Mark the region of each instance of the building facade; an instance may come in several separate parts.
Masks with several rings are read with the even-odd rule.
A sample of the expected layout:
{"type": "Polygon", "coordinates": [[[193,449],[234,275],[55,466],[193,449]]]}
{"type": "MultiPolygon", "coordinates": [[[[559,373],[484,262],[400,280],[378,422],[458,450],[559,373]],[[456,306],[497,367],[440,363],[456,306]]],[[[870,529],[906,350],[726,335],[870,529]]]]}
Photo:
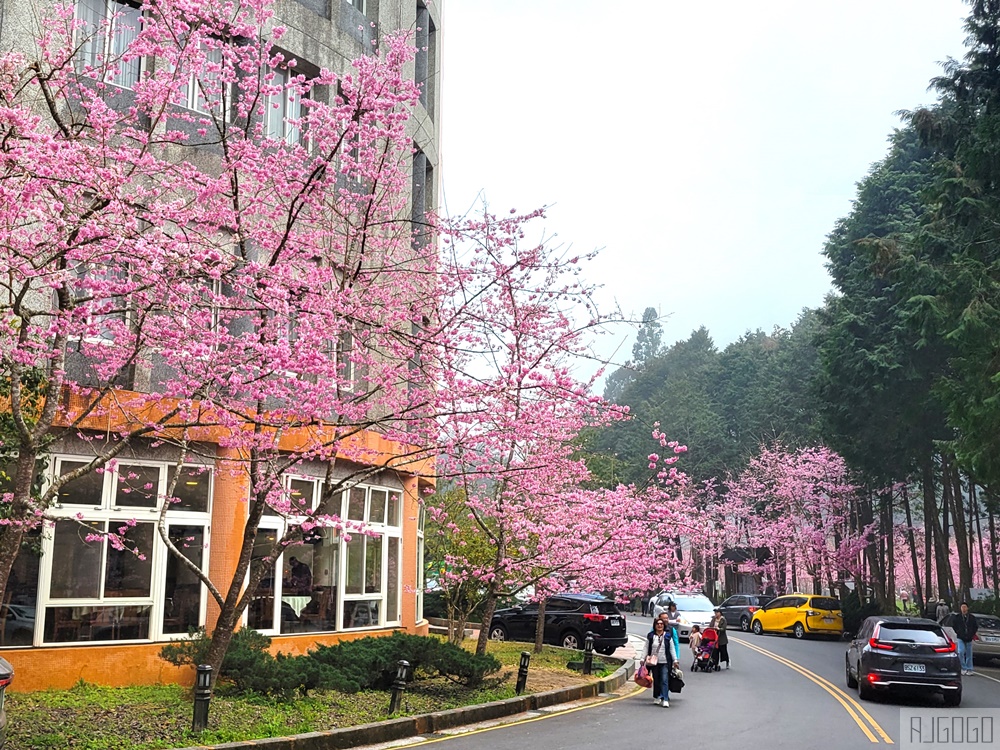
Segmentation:
{"type": "MultiPolygon", "coordinates": [[[[63,486],[50,514],[56,520],[33,532],[15,563],[0,612],[0,654],[16,667],[16,691],[69,687],[81,680],[108,685],[193,681],[192,671],[173,667],[158,656],[163,644],[202,626],[211,631],[220,610],[196,575],[165,547],[156,528],[168,486],[177,500],[163,513],[169,538],[191,563],[219,581],[233,577],[247,515],[249,483],[226,450],[207,436],[195,458],[183,459],[179,450],[163,443],[136,441],[108,472],[92,472],[63,486]],[[121,549],[101,533],[118,530],[144,555],[121,549]]],[[[428,470],[426,466],[376,472],[339,493],[339,516],[368,526],[368,533],[347,537],[333,529],[317,528],[286,548],[259,586],[241,622],[273,637],[273,650],[301,654],[315,644],[400,630],[427,632],[422,610],[423,517],[419,499],[428,470]]],[[[440,6],[416,0],[277,0],[275,20],[287,29],[280,43],[286,57],[297,59],[299,70],[345,71],[353,58],[378,52],[378,38],[395,30],[412,30],[417,51],[412,74],[422,86],[420,104],[409,125],[413,142],[411,216],[416,228],[435,203],[440,121],[440,6]]],[[[97,418],[54,444],[41,479],[44,483],[84,465],[94,454],[89,438],[109,428],[97,418]]],[[[4,0],[0,2],[0,42],[5,50],[15,49],[38,30],[40,1],[4,0]]],[[[304,460],[284,475],[285,490],[302,506],[314,507],[323,491],[328,465],[304,460]]],[[[76,0],[76,16],[88,25],[141,12],[125,0],[76,0]]],[[[294,140],[300,136],[287,122],[297,117],[296,102],[278,96],[267,126],[271,136],[294,140]]],[[[264,556],[295,516],[267,513],[260,522],[254,556],[264,556]]],[[[374,454],[391,455],[406,450],[373,432],[362,436],[374,454]]],[[[123,65],[111,83],[126,88],[139,72],[123,65]]],[[[84,43],[79,55],[98,54],[84,43]]],[[[356,468],[346,464],[340,471],[346,475],[356,468]]],[[[189,107],[199,107],[194,93],[189,107]]]]}

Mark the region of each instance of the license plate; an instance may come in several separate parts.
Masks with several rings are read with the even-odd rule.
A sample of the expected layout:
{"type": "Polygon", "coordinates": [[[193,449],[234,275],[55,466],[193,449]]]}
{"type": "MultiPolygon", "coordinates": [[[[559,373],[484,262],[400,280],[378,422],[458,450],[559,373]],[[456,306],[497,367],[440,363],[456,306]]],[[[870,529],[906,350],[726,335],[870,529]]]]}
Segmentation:
{"type": "Polygon", "coordinates": [[[996,636],[981,636],[981,641],[989,643],[1000,643],[1000,637],[996,636]]]}
{"type": "Polygon", "coordinates": [[[926,669],[925,664],[918,664],[904,663],[903,667],[903,671],[909,673],[917,673],[921,674],[925,673],[926,669]]]}
{"type": "Polygon", "coordinates": [[[611,617],[610,620],[610,624],[613,626],[619,626],[621,623],[620,619],[616,617],[611,617]]]}
{"type": "Polygon", "coordinates": [[[832,623],[834,622],[834,618],[832,617],[824,617],[823,620],[826,623],[832,623]]]}

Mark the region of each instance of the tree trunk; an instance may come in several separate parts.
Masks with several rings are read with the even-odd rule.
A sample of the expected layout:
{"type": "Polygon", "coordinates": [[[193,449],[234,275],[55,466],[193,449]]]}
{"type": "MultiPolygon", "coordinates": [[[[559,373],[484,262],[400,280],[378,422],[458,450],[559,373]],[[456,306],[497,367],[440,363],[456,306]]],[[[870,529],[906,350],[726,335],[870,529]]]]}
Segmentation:
{"type": "Polygon", "coordinates": [[[994,600],[1000,600],[1000,572],[998,568],[997,536],[995,518],[992,501],[987,503],[990,538],[991,562],[992,584],[994,595],[994,600]]]}
{"type": "Polygon", "coordinates": [[[891,604],[891,611],[896,612],[895,552],[892,493],[889,491],[882,493],[880,500],[882,521],[885,529],[884,538],[886,542],[885,569],[887,593],[891,604]]]}
{"type": "Polygon", "coordinates": [[[933,529],[932,516],[934,512],[933,491],[928,492],[928,470],[925,463],[922,480],[924,528],[924,562],[925,602],[930,602],[933,598],[932,579],[933,529]]]}
{"type": "Polygon", "coordinates": [[[490,623],[496,608],[498,595],[491,584],[484,604],[482,626],[479,633],[476,650],[476,654],[483,655],[486,653],[489,634],[490,623]]]}
{"type": "MultiPolygon", "coordinates": [[[[950,491],[946,493],[947,499],[947,505],[951,510],[951,515],[953,522],[955,541],[958,555],[959,575],[956,591],[958,602],[971,599],[972,575],[972,568],[969,550],[968,528],[966,526],[961,477],[957,467],[953,460],[949,460],[944,478],[945,487],[950,486],[950,491]]],[[[950,554],[948,560],[949,573],[951,573],[950,554]]]]}
{"type": "Polygon", "coordinates": [[[547,602],[547,598],[541,598],[538,604],[538,615],[536,623],[536,628],[534,642],[534,653],[541,653],[544,641],[545,623],[545,613],[547,602]]]}
{"type": "Polygon", "coordinates": [[[904,485],[902,492],[902,496],[907,527],[907,537],[914,577],[915,587],[915,600],[914,604],[918,606],[918,610],[921,614],[924,612],[925,604],[921,582],[918,556],[915,544],[915,537],[913,532],[912,517],[910,503],[906,486],[904,485]]]}
{"type": "Polygon", "coordinates": [[[987,568],[985,558],[985,545],[983,535],[981,520],[981,508],[979,498],[979,494],[973,481],[970,476],[970,499],[972,502],[972,511],[974,515],[980,562],[980,576],[983,589],[989,588],[989,582],[987,578],[987,568]]]}

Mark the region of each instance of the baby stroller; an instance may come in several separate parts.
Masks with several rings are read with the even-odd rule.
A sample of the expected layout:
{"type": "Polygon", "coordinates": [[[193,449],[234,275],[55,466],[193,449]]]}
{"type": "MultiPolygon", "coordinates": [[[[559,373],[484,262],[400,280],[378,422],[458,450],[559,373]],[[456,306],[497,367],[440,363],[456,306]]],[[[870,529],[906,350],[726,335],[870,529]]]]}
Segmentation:
{"type": "Polygon", "coordinates": [[[717,659],[718,635],[717,631],[713,628],[706,628],[702,633],[702,638],[692,666],[692,671],[698,671],[709,672],[718,670],[717,659]]]}

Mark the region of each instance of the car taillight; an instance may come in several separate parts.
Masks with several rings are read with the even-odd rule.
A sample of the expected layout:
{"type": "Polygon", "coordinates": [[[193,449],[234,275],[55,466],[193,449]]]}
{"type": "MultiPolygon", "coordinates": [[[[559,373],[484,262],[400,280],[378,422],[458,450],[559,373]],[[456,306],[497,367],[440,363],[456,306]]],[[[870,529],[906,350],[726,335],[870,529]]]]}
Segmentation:
{"type": "Polygon", "coordinates": [[[749,606],[748,609],[749,612],[752,613],[756,611],[758,607],[754,606],[749,606]]]}
{"type": "Polygon", "coordinates": [[[951,653],[957,651],[957,646],[955,642],[949,639],[947,646],[943,647],[935,647],[934,651],[938,653],[951,653]]]}
{"type": "Polygon", "coordinates": [[[11,684],[13,677],[9,676],[5,678],[0,678],[0,690],[4,689],[11,684]]]}
{"type": "Polygon", "coordinates": [[[600,622],[605,620],[607,616],[600,614],[584,614],[584,619],[590,621],[600,622]]]}
{"type": "Polygon", "coordinates": [[[874,649],[887,650],[893,650],[893,645],[879,641],[876,637],[869,638],[869,646],[874,649]]]}
{"type": "Polygon", "coordinates": [[[867,674],[867,678],[870,683],[874,683],[875,682],[879,679],[878,675],[871,673],[867,674]]]}

